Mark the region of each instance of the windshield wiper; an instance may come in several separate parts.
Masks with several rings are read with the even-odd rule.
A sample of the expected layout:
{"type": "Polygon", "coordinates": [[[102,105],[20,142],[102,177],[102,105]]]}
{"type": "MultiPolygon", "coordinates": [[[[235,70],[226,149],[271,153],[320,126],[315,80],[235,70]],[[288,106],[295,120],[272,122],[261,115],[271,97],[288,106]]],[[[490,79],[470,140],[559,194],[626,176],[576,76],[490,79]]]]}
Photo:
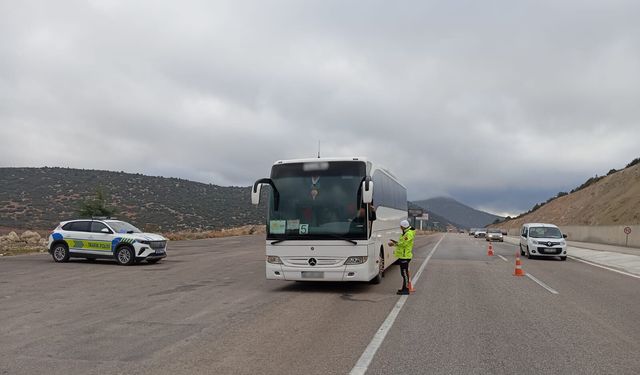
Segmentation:
{"type": "Polygon", "coordinates": [[[328,236],[339,240],[346,241],[354,245],[357,245],[357,242],[351,239],[345,238],[338,235],[329,234],[325,234],[328,236]]]}
{"type": "MultiPolygon", "coordinates": [[[[354,245],[357,245],[357,242],[353,240],[336,235],[330,234],[324,234],[327,236],[340,240],[348,242],[354,245]]],[[[285,239],[277,239],[279,240],[275,240],[270,243],[271,245],[275,245],[282,242],[287,241],[289,240],[285,239]]]]}

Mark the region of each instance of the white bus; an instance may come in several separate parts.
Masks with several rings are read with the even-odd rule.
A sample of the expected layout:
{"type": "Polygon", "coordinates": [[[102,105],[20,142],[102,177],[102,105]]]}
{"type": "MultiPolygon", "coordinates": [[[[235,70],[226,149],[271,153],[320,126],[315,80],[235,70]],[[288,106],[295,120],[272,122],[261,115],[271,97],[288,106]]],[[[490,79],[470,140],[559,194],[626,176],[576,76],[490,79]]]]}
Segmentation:
{"type": "Polygon", "coordinates": [[[392,249],[387,244],[390,239],[397,240],[401,233],[399,226],[400,221],[407,218],[407,199],[406,188],[388,171],[361,157],[346,158],[318,158],[278,161],[272,166],[270,178],[261,179],[255,182],[252,191],[252,204],[259,204],[262,186],[267,185],[271,187],[267,219],[266,252],[266,278],[279,280],[338,281],[369,281],[379,284],[386,268],[396,260],[392,249]]]}

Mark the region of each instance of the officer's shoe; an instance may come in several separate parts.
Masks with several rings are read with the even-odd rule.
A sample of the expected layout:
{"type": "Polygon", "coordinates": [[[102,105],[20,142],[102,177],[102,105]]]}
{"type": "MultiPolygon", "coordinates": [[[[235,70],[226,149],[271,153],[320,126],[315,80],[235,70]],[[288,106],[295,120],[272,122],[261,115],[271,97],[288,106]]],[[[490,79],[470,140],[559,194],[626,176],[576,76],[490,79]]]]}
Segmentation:
{"type": "Polygon", "coordinates": [[[408,289],[401,289],[399,290],[398,290],[396,294],[401,295],[409,295],[410,293],[408,289]]]}

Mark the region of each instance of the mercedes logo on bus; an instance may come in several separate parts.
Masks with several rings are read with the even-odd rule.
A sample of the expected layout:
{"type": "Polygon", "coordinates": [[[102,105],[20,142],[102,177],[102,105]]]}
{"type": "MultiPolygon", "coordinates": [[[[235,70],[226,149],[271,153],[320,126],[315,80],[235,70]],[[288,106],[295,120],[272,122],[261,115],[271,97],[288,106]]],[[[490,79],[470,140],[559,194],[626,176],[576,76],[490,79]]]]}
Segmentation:
{"type": "Polygon", "coordinates": [[[310,258],[308,261],[309,265],[311,266],[315,266],[317,264],[317,260],[314,258],[310,258]]]}

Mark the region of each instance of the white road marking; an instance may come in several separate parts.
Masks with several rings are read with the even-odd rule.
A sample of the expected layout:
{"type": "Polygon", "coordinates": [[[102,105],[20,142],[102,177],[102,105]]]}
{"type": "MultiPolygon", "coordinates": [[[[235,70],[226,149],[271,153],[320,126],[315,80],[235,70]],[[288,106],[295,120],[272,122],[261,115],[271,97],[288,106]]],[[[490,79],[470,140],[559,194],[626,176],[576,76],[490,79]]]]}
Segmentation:
{"type": "Polygon", "coordinates": [[[508,260],[504,257],[503,256],[498,254],[497,256],[501,258],[503,261],[508,262],[508,260]]]}
{"type": "Polygon", "coordinates": [[[587,261],[582,259],[576,258],[572,256],[568,256],[570,259],[578,261],[597,267],[622,274],[628,276],[640,279],[640,276],[612,268],[598,264],[587,261]]]}
{"type": "MultiPolygon", "coordinates": [[[[407,295],[403,295],[399,299],[394,307],[380,327],[363,353],[355,365],[350,372],[350,375],[361,375],[365,374],[377,351],[383,342],[386,336],[404,305],[408,297],[407,295]]],[[[425,267],[446,235],[445,233],[436,244],[422,264],[412,281],[415,286],[425,267]]]]}
{"type": "Polygon", "coordinates": [[[558,294],[560,293],[547,285],[543,282],[539,280],[529,273],[526,273],[525,275],[532,280],[544,288],[548,291],[553,294],[558,294]]]}

